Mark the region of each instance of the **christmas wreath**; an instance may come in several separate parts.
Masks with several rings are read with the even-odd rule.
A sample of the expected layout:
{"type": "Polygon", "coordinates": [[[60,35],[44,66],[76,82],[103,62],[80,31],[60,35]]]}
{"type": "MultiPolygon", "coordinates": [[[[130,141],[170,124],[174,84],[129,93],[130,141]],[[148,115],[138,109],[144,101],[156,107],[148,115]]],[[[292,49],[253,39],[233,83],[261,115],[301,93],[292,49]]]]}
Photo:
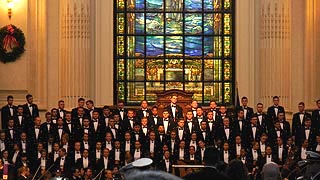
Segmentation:
{"type": "Polygon", "coordinates": [[[0,59],[3,63],[12,62],[13,62],[22,55],[25,50],[24,48],[25,42],[25,38],[24,33],[20,29],[13,25],[9,25],[2,27],[0,30],[0,59]]]}

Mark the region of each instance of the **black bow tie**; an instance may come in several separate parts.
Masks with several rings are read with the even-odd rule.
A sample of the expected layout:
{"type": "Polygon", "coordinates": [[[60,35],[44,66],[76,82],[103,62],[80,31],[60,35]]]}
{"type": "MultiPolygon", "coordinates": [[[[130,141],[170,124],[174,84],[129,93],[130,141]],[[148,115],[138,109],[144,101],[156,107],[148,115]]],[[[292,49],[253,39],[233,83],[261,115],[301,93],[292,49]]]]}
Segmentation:
{"type": "Polygon", "coordinates": [[[79,150],[78,152],[77,150],[76,154],[80,154],[79,150]]]}
{"type": "Polygon", "coordinates": [[[229,127],[225,127],[225,129],[229,129],[229,127]]]}
{"type": "Polygon", "coordinates": [[[176,107],[176,105],[172,105],[171,107],[176,107]]]}
{"type": "Polygon", "coordinates": [[[258,127],[256,125],[252,125],[252,129],[254,127],[258,127]]]}
{"type": "Polygon", "coordinates": [[[310,127],[305,127],[306,130],[310,130],[310,127]]]}
{"type": "Polygon", "coordinates": [[[179,130],[183,130],[183,128],[178,128],[179,130]]]}
{"type": "Polygon", "coordinates": [[[168,121],[168,119],[164,119],[164,121],[168,121]]]}
{"type": "Polygon", "coordinates": [[[123,112],[125,111],[122,109],[118,111],[123,112]]]}

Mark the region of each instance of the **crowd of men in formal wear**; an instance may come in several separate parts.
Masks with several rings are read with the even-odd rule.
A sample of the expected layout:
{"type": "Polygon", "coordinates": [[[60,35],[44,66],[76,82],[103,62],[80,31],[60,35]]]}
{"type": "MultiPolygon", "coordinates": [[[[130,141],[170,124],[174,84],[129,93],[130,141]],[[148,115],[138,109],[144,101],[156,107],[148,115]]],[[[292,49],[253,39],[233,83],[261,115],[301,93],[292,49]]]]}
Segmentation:
{"type": "Polygon", "coordinates": [[[7,97],[8,104],[1,108],[2,128],[0,135],[0,142],[1,158],[0,163],[9,165],[9,173],[15,174],[20,167],[29,167],[32,174],[38,177],[48,172],[69,177],[77,180],[81,175],[89,179],[102,172],[102,177],[111,177],[116,175],[119,168],[135,160],[145,157],[152,159],[154,168],[170,173],[172,172],[172,165],[181,163],[192,164],[202,164],[205,149],[209,146],[215,146],[221,153],[220,160],[227,164],[233,159],[239,159],[246,165],[248,172],[254,176],[259,173],[265,163],[276,162],[283,171],[283,176],[289,175],[292,163],[307,158],[307,151],[312,151],[320,153],[320,99],[316,103],[317,107],[311,114],[307,113],[303,102],[298,103],[298,112],[294,114],[291,126],[285,117],[285,109],[279,103],[279,97],[273,97],[273,105],[268,108],[266,114],[262,103],[258,103],[255,110],[248,106],[248,98],[244,97],[241,100],[241,105],[232,112],[223,105],[217,106],[216,101],[211,101],[208,108],[204,109],[194,100],[191,104],[191,109],[184,114],[182,109],[177,103],[177,96],[171,96],[171,102],[160,115],[156,106],[150,108],[147,100],[141,101],[141,107],[137,110],[125,108],[125,103],[119,101],[115,110],[107,106],[100,108],[95,107],[93,100],[78,99],[78,107],[73,108],[71,112],[65,110],[64,101],[60,100],[57,108],[52,108],[50,112],[45,113],[45,120],[40,120],[38,106],[33,103],[33,96],[29,94],[26,97],[27,102],[23,105],[14,106],[12,95],[7,97]]]}

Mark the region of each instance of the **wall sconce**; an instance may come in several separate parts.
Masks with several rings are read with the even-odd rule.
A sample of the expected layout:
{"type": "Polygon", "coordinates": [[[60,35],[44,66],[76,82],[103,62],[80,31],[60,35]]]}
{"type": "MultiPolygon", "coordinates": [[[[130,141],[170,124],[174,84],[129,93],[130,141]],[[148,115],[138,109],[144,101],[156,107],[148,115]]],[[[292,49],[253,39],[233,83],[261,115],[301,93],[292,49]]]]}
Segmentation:
{"type": "Polygon", "coordinates": [[[14,6],[14,4],[13,0],[7,0],[8,14],[9,19],[11,19],[12,15],[12,10],[14,6]]]}

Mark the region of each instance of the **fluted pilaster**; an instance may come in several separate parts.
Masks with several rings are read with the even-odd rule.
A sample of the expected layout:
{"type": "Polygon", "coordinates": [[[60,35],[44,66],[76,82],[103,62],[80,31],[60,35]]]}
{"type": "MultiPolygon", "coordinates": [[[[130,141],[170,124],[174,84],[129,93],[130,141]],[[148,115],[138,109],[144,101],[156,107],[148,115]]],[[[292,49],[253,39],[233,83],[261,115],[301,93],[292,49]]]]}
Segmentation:
{"type": "Polygon", "coordinates": [[[260,5],[260,68],[259,66],[261,79],[259,80],[260,86],[260,101],[267,105],[271,104],[273,96],[280,96],[281,104],[287,107],[291,107],[291,91],[290,87],[291,77],[291,0],[261,0],[260,5]]]}
{"type": "Polygon", "coordinates": [[[91,75],[91,67],[92,62],[91,57],[91,47],[92,30],[91,25],[92,27],[90,8],[90,0],[60,0],[60,56],[59,65],[57,71],[59,71],[59,96],[64,99],[67,107],[73,107],[79,97],[90,98],[90,87],[92,86],[91,75]]]}

